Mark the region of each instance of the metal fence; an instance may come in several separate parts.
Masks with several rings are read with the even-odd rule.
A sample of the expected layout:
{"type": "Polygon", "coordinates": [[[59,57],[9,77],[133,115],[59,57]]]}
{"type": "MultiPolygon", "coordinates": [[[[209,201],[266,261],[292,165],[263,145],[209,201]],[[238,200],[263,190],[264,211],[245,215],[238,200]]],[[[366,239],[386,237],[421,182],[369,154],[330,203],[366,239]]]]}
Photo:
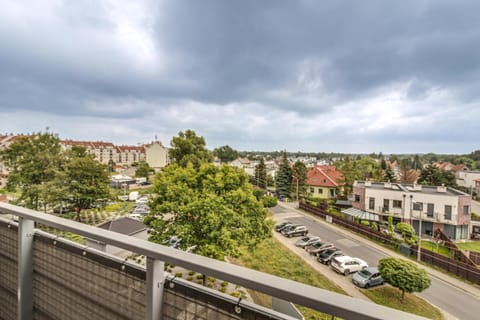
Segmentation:
{"type": "MultiPolygon", "coordinates": [[[[421,260],[447,271],[457,276],[477,284],[480,284],[480,270],[476,267],[457,260],[462,258],[464,254],[457,250],[453,249],[452,252],[453,256],[459,259],[453,259],[436,253],[423,248],[421,250],[421,260]]],[[[324,205],[317,207],[308,203],[300,202],[299,208],[326,219],[327,216],[331,216],[332,223],[334,223],[362,235],[379,242],[390,245],[394,247],[398,246],[398,242],[382,232],[376,231],[366,226],[354,223],[348,219],[328,214],[324,205]]],[[[417,255],[417,247],[412,247],[410,254],[417,255]]]]}
{"type": "MultiPolygon", "coordinates": [[[[146,256],[147,262],[145,274],[145,319],[162,319],[164,304],[164,286],[168,283],[164,271],[164,262],[174,265],[251,289],[331,315],[347,319],[424,319],[424,318],[365,301],[332,292],[268,274],[174,249],[150,242],[46,214],[8,204],[0,203],[0,213],[11,214],[19,217],[17,236],[17,246],[15,271],[17,275],[16,289],[17,293],[17,318],[24,320],[32,319],[34,302],[36,298],[33,294],[33,280],[34,274],[32,262],[35,254],[34,238],[37,231],[34,227],[34,222],[109,244],[146,256]]],[[[240,299],[236,307],[241,309],[244,304],[240,299]]],[[[88,268],[81,270],[82,274],[89,274],[88,268]]],[[[236,312],[236,308],[231,311],[236,312]]]]}

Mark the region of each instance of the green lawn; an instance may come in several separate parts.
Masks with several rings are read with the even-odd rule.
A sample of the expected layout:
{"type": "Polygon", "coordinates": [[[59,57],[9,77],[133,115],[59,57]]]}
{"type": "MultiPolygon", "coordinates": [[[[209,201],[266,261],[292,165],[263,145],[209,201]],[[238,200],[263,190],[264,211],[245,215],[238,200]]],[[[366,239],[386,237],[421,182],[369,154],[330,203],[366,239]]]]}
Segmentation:
{"type": "MultiPolygon", "coordinates": [[[[240,258],[232,259],[232,262],[253,269],[321,288],[343,294],[347,294],[342,289],[312,268],[299,257],[273,238],[266,240],[253,251],[250,251],[245,248],[242,249],[240,258]]],[[[306,319],[331,319],[331,316],[301,306],[297,306],[306,319]]],[[[256,303],[267,307],[271,307],[271,301],[270,297],[260,293],[249,291],[256,303]]]]}
{"type": "Polygon", "coordinates": [[[438,245],[434,242],[428,241],[422,241],[421,244],[422,249],[426,249],[436,253],[438,253],[445,256],[450,257],[450,250],[444,246],[438,245]]]}
{"type": "Polygon", "coordinates": [[[474,240],[476,241],[472,241],[463,243],[456,243],[457,247],[462,250],[464,250],[480,252],[480,240],[474,240]]]}
{"type": "Polygon", "coordinates": [[[361,291],[374,302],[388,307],[415,314],[432,319],[444,319],[442,314],[439,309],[436,308],[424,300],[413,294],[405,293],[405,297],[404,302],[401,302],[401,291],[388,285],[361,291]]]}

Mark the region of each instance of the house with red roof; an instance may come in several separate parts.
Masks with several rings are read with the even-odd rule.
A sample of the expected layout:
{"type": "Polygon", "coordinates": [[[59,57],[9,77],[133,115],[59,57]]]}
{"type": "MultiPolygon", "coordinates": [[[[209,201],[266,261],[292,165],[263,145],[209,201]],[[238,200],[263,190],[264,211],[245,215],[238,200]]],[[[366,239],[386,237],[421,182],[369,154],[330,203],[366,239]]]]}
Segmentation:
{"type": "Polygon", "coordinates": [[[310,169],[307,174],[307,183],[309,187],[309,194],[311,197],[315,197],[328,199],[332,199],[336,198],[338,193],[342,192],[344,184],[344,178],[343,174],[339,171],[337,171],[335,166],[325,165],[319,165],[321,166],[316,166],[310,169]]]}

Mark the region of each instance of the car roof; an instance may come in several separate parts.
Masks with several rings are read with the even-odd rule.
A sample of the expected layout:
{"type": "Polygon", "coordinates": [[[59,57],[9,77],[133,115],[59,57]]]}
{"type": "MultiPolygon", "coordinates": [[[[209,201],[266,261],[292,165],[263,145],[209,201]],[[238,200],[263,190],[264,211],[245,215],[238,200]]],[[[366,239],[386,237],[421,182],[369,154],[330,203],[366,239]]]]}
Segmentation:
{"type": "Polygon", "coordinates": [[[364,270],[369,272],[373,274],[376,273],[378,273],[379,272],[378,267],[368,267],[364,269],[364,270]]]}
{"type": "Polygon", "coordinates": [[[350,256],[339,256],[341,257],[336,257],[335,259],[340,262],[342,263],[345,262],[353,260],[354,259],[350,256]]]}

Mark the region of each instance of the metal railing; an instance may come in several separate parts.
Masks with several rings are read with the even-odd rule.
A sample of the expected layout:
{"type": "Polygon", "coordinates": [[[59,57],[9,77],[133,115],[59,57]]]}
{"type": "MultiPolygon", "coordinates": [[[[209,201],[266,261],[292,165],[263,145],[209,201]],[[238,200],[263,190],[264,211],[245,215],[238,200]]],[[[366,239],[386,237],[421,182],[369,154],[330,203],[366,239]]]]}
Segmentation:
{"type": "Polygon", "coordinates": [[[164,262],[203,274],[215,277],[275,297],[329,314],[347,319],[426,319],[421,317],[372,303],[279,277],[224,262],[189,253],[136,238],[102,229],[28,209],[0,202],[0,213],[15,215],[19,217],[18,238],[18,319],[32,319],[33,300],[32,295],[32,274],[31,263],[33,247],[34,222],[61,230],[74,233],[90,239],[94,239],[147,257],[147,298],[146,309],[147,319],[161,319],[162,315],[162,296],[164,280],[164,262]]]}

